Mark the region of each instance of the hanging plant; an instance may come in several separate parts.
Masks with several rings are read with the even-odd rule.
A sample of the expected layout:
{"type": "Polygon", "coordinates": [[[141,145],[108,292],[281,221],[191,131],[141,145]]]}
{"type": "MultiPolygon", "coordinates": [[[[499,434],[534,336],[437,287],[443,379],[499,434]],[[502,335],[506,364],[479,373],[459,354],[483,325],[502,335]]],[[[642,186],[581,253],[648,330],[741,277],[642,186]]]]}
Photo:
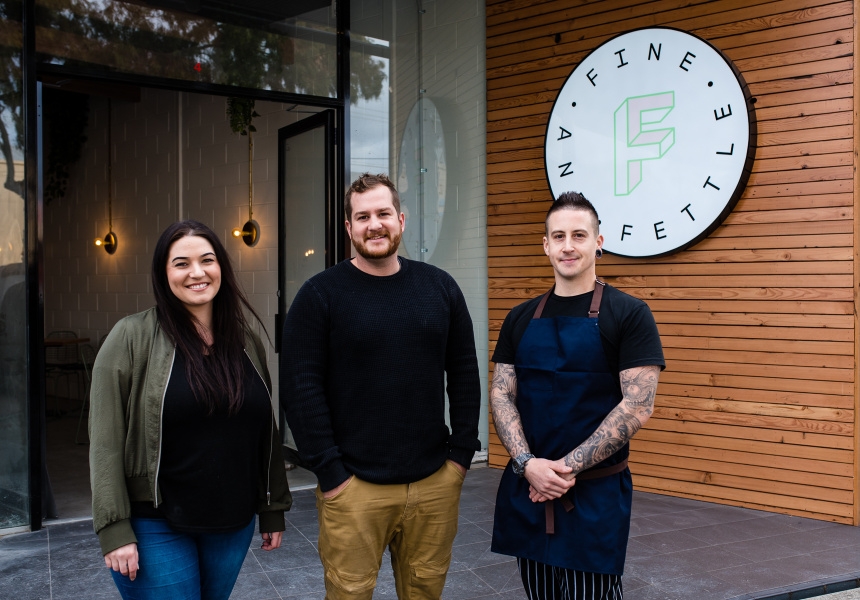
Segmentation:
{"type": "Polygon", "coordinates": [[[46,137],[45,145],[47,150],[44,189],[44,199],[47,204],[64,196],[70,174],[70,167],[79,160],[83,146],[87,139],[86,133],[88,125],[89,99],[86,95],[48,88],[43,93],[44,120],[46,137]]]}
{"type": "Polygon", "coordinates": [[[232,131],[241,135],[248,135],[249,132],[257,132],[252,123],[253,118],[261,116],[255,110],[255,99],[245,98],[230,97],[227,101],[227,113],[232,131]]]}

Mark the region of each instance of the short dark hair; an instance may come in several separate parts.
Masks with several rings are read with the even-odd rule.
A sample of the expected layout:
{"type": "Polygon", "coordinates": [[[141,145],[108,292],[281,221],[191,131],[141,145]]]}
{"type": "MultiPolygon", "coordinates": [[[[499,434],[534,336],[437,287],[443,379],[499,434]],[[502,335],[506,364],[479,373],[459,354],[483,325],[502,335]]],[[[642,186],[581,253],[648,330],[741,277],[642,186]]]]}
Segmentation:
{"type": "Polygon", "coordinates": [[[595,234],[599,234],[599,219],[598,214],[592,203],[584,197],[581,193],[570,191],[559,195],[547,211],[545,219],[545,231],[547,235],[549,234],[548,225],[548,219],[554,213],[560,210],[578,210],[592,213],[595,234]]]}
{"type": "Polygon", "coordinates": [[[351,184],[345,195],[344,207],[346,219],[351,222],[352,210],[352,204],[351,200],[354,193],[364,193],[374,188],[381,186],[385,186],[390,190],[393,204],[396,211],[399,215],[401,211],[400,199],[399,194],[393,183],[386,174],[381,174],[373,175],[369,173],[364,173],[351,184]]]}
{"type": "Polygon", "coordinates": [[[186,220],[169,225],[157,240],[153,255],[151,278],[156,304],[159,324],[185,356],[187,380],[196,398],[213,413],[218,406],[218,400],[226,393],[228,401],[227,411],[234,414],[242,406],[243,392],[245,332],[250,328],[242,308],[244,307],[266,330],[258,314],[249,303],[238,282],[227,252],[217,235],[205,224],[192,220],[186,220]],[[208,241],[212,247],[221,272],[221,282],[219,290],[213,301],[213,314],[212,331],[215,336],[213,347],[207,350],[198,332],[195,319],[171,289],[167,277],[167,267],[170,249],[175,242],[187,236],[198,236],[208,241]],[[208,358],[203,355],[208,350],[208,358]]]}

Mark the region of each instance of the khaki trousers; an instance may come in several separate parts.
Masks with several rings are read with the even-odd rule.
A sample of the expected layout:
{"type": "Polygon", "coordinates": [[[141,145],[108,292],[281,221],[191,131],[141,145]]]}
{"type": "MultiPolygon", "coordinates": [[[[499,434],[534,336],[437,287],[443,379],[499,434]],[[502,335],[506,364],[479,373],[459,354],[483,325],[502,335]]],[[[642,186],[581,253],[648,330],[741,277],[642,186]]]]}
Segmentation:
{"type": "Polygon", "coordinates": [[[347,486],[333,498],[324,499],[318,487],[316,497],[319,516],[319,554],[325,570],[326,600],[371,600],[385,548],[389,547],[398,598],[437,600],[441,597],[451,559],[453,541],[457,531],[459,499],[464,478],[454,465],[447,461],[438,471],[425,479],[409,484],[377,485],[352,477],[347,486]]]}

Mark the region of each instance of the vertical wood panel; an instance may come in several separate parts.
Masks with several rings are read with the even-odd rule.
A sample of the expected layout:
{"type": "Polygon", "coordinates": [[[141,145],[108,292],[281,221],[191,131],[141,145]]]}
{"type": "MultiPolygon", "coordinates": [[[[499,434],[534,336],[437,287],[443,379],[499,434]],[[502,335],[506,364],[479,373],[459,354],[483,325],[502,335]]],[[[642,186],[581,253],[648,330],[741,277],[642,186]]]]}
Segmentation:
{"type": "MultiPolygon", "coordinates": [[[[854,274],[854,284],[853,288],[855,309],[854,313],[855,353],[855,373],[854,410],[855,424],[853,473],[854,481],[853,524],[860,525],[860,377],[856,377],[857,369],[857,358],[860,353],[860,327],[858,327],[858,311],[856,307],[858,303],[858,282],[860,282],[860,256],[858,256],[858,240],[860,240],[860,211],[855,210],[854,221],[854,246],[853,250],[854,274]]],[[[860,109],[856,100],[860,95],[860,65],[855,61],[854,68],[853,97],[855,101],[853,107],[854,127],[853,132],[855,161],[858,154],[858,141],[860,137],[860,109]]],[[[854,0],[853,7],[855,16],[853,29],[854,33],[853,43],[855,48],[860,40],[856,18],[860,4],[860,0],[854,0]]],[[[860,183],[856,174],[855,165],[854,186],[854,198],[860,198],[860,183]]]]}
{"type": "MultiPolygon", "coordinates": [[[[857,321],[860,219],[854,203],[860,191],[854,171],[858,147],[858,69],[853,50],[860,41],[854,21],[860,0],[727,0],[653,3],[642,0],[606,0],[598,4],[563,0],[487,0],[487,156],[490,349],[509,308],[544,291],[552,282],[552,273],[540,248],[543,216],[552,199],[543,171],[543,137],[551,106],[566,76],[588,52],[610,37],[638,27],[668,25],[698,34],[734,58],[758,100],[759,150],[750,183],[734,211],[710,237],[682,253],[657,259],[630,259],[606,255],[598,264],[598,274],[615,286],[650,303],[668,355],[653,420],[631,445],[631,464],[637,489],[860,525],[858,475],[860,460],[857,359],[860,336],[857,321]],[[806,473],[787,486],[786,475],[794,471],[806,473]]],[[[490,465],[503,466],[508,458],[491,425],[490,465]]]]}

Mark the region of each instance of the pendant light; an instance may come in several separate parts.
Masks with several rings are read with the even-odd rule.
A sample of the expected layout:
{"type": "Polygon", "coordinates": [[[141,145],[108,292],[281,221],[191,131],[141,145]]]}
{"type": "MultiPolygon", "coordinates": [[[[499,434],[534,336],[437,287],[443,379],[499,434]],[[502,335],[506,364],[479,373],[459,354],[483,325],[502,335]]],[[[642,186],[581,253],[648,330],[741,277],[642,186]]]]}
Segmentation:
{"type": "Polygon", "coordinates": [[[112,159],[113,155],[112,142],[112,100],[108,98],[108,199],[109,231],[104,238],[96,238],[94,243],[97,246],[103,247],[108,254],[113,255],[116,251],[118,243],[118,239],[116,235],[112,230],[112,192],[113,188],[112,171],[112,159]]]}
{"type": "Polygon", "coordinates": [[[232,235],[237,238],[241,238],[247,246],[252,247],[256,245],[260,238],[260,229],[259,225],[253,218],[253,207],[252,209],[253,195],[253,132],[249,129],[248,133],[249,147],[249,196],[248,219],[246,223],[240,228],[233,228],[232,235]]]}

